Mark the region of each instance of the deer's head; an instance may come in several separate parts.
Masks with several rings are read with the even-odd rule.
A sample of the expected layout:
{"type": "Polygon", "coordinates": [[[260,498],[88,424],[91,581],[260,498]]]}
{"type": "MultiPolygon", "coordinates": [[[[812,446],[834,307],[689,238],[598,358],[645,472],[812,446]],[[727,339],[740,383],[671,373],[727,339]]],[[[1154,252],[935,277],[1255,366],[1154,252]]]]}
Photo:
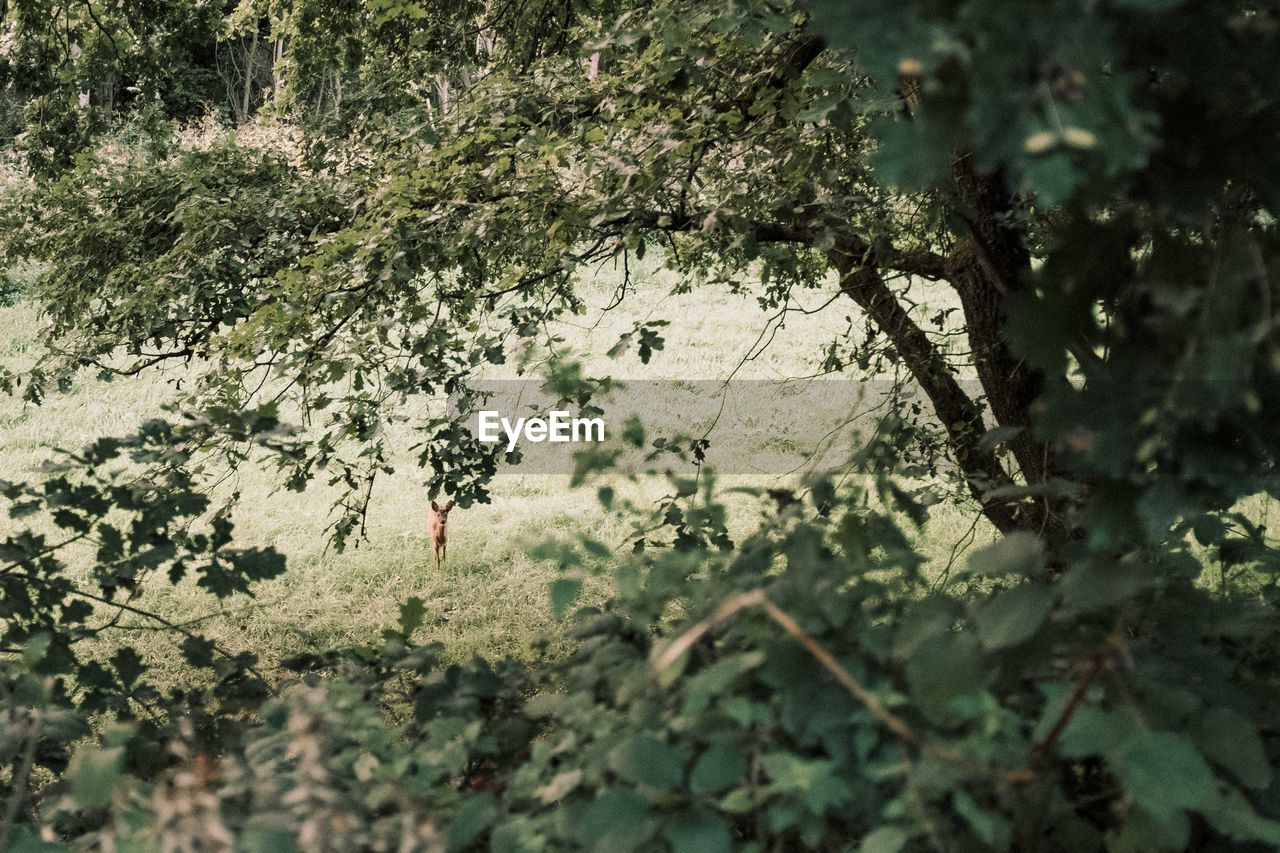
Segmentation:
{"type": "Polygon", "coordinates": [[[442,505],[433,500],[431,503],[431,508],[437,515],[442,526],[446,524],[449,513],[455,505],[455,501],[451,500],[442,505]]]}

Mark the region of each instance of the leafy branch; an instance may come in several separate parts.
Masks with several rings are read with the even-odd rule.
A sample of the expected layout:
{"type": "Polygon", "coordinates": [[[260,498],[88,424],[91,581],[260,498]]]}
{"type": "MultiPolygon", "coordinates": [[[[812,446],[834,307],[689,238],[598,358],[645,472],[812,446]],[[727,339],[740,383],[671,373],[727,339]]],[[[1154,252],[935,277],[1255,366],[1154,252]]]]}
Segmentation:
{"type": "Polygon", "coordinates": [[[906,721],[888,709],[880,699],[845,668],[831,652],[784,611],[768,599],[764,590],[757,589],[731,596],[708,616],[687,629],[652,659],[651,669],[657,676],[667,670],[707,633],[744,610],[758,608],[797,642],[853,696],[877,720],[902,741],[966,771],[1010,783],[1027,783],[1037,776],[1032,767],[1009,769],[984,765],[948,747],[931,742],[906,721]]]}

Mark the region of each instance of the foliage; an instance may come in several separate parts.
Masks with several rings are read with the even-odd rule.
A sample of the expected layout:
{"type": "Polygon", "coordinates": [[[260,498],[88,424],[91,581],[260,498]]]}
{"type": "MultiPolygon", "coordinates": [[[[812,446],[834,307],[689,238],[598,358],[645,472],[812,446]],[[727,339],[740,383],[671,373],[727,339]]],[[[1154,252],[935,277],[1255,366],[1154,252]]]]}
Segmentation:
{"type": "MultiPolygon", "coordinates": [[[[100,540],[92,590],[74,581],[36,532],[9,538],[13,563],[1,571],[10,716],[7,832],[152,844],[199,837],[212,846],[545,849],[1240,849],[1278,847],[1276,550],[1239,501],[1273,494],[1280,364],[1273,310],[1277,261],[1277,16],[1243,2],[925,3],[658,2],[619,8],[567,3],[563,19],[536,15],[492,25],[491,9],[372,2],[301,35],[321,7],[243,4],[227,25],[257,39],[261,16],[295,28],[294,91],[328,57],[371,88],[336,124],[316,123],[298,164],[231,146],[117,164],[85,154],[65,177],[36,184],[24,202],[28,226],[5,244],[50,266],[34,290],[53,320],[50,355],[25,386],[34,401],[86,363],[129,373],[172,359],[209,358],[216,366],[181,401],[190,423],[92,447],[41,485],[9,487],[10,517],[47,509],[55,527],[100,540]],[[610,606],[574,615],[570,656],[529,668],[481,661],[440,668],[438,648],[412,642],[422,612],[410,601],[379,644],[298,659],[299,680],[268,700],[247,666],[185,636],[187,660],[218,677],[211,694],[134,689],[140,665],[124,645],[105,663],[79,657],[78,641],[103,631],[84,599],[108,608],[160,566],[224,595],[283,568],[274,555],[235,550],[220,515],[205,535],[177,528],[206,509],[191,459],[213,449],[234,463],[261,436],[295,489],[324,472],[346,488],[334,534],[340,544],[359,529],[375,476],[389,468],[381,429],[410,395],[457,394],[463,407],[422,424],[421,466],[463,506],[485,499],[495,460],[461,430],[469,376],[539,347],[557,390],[585,405],[600,383],[559,358],[544,321],[580,309],[574,277],[589,262],[640,257],[657,245],[689,288],[733,287],[758,274],[762,308],[785,311],[795,289],[837,284],[866,320],[861,339],[828,358],[919,386],[933,417],[900,405],[853,464],[862,486],[817,480],[775,502],[755,533],[733,541],[709,477],[680,479],[617,564],[610,606]],[[904,481],[923,470],[947,471],[1003,536],[955,578],[926,578],[901,523],[918,522],[948,485],[904,481]],[[962,347],[895,283],[910,276],[946,283],[961,302],[962,347]],[[375,87],[398,50],[410,79],[466,80],[455,99],[375,87]],[[138,487],[113,486],[101,469],[127,446],[138,454],[138,487]],[[318,437],[276,430],[280,411],[323,420],[318,437]],[[476,16],[499,36],[486,51],[455,38],[476,16]],[[58,777],[40,798],[28,789],[36,763],[58,777]],[[127,537],[109,513],[136,516],[127,537]],[[68,751],[95,722],[93,745],[68,751]]],[[[569,613],[585,574],[613,555],[586,534],[549,547],[566,571],[549,591],[553,608],[569,613]]],[[[639,325],[618,347],[646,359],[663,346],[660,317],[639,325]]]]}
{"type": "Polygon", "coordinates": [[[27,296],[33,284],[39,279],[40,269],[38,265],[28,261],[12,265],[0,273],[0,306],[9,306],[18,302],[27,296]]]}
{"type": "Polygon", "coordinates": [[[220,19],[217,4],[197,2],[65,3],[52,0],[23,0],[5,5],[2,34],[5,46],[0,63],[0,79],[23,110],[15,141],[36,174],[56,174],[72,164],[77,153],[90,146],[96,135],[110,125],[115,112],[160,102],[172,117],[187,118],[200,114],[217,91],[210,54],[220,19]]]}
{"type": "MultiPolygon", "coordinates": [[[[205,737],[181,721],[162,734],[139,725],[113,729],[70,768],[63,809],[93,820],[98,838],[157,847],[169,839],[253,847],[288,843],[349,849],[466,849],[478,842],[496,849],[725,849],[745,845],[838,849],[852,840],[909,847],[1096,849],[1175,849],[1215,835],[1240,842],[1280,843],[1280,822],[1257,815],[1249,799],[1272,784],[1272,762],[1261,734],[1275,726],[1274,614],[1271,608],[1217,595],[1194,583],[1203,566],[1187,552],[1111,568],[1126,574],[1122,584],[1069,574],[1047,586],[1034,580],[1044,558],[1036,542],[1013,537],[974,555],[963,583],[946,593],[930,593],[908,538],[856,492],[794,505],[728,552],[709,542],[632,558],[617,571],[619,594],[607,611],[583,610],[571,622],[578,650],[542,672],[507,663],[440,666],[438,646],[413,643],[422,613],[410,600],[380,643],[293,662],[306,676],[263,704],[254,724],[237,736],[205,737]],[[149,754],[151,764],[127,767],[112,757],[149,754]],[[1122,677],[1127,693],[1112,697],[1103,685],[1122,677]],[[674,626],[666,616],[675,602],[686,615],[674,626]]],[[[563,553],[567,567],[590,568],[593,542],[563,553]]]]}
{"type": "Polygon", "coordinates": [[[168,359],[209,359],[216,334],[283,296],[274,281],[276,274],[295,266],[311,241],[333,230],[343,208],[332,185],[299,177],[283,159],[225,145],[186,153],[137,168],[120,169],[109,163],[87,157],[73,170],[43,187],[24,224],[11,236],[16,252],[39,259],[61,258],[39,282],[35,293],[50,315],[49,339],[56,353],[58,340],[75,332],[83,341],[48,380],[36,373],[27,395],[39,396],[48,382],[66,382],[74,369],[90,364],[109,369],[105,361],[121,344],[139,361],[122,369],[128,374],[168,359]]]}
{"type": "MultiPolygon", "coordinates": [[[[0,793],[6,803],[0,843],[6,850],[24,823],[31,793],[41,772],[63,778],[73,801],[95,814],[108,805],[113,782],[122,771],[152,772],[164,763],[158,747],[172,720],[182,719],[213,742],[230,742],[241,711],[254,707],[271,688],[255,670],[253,654],[232,655],[197,634],[137,606],[133,597],[148,578],[157,576],[176,584],[186,576],[218,598],[249,591],[249,582],[281,573],[284,558],[270,549],[232,547],[232,525],[223,514],[203,521],[210,500],[197,489],[186,466],[188,431],[155,421],[126,439],[104,438],[50,466],[40,484],[3,483],[9,520],[32,526],[8,533],[0,544],[0,648],[18,659],[4,660],[1,685],[6,724],[0,731],[0,754],[13,768],[0,793]],[[171,632],[194,676],[186,685],[166,688],[148,677],[148,667],[128,642],[112,642],[111,637],[147,622],[171,632]],[[122,728],[109,729],[105,746],[75,748],[101,719],[133,731],[126,744],[122,728]],[[67,553],[76,547],[92,547],[94,569],[84,578],[68,567],[67,553]],[[146,466],[146,474],[138,476],[136,465],[146,466]]],[[[269,443],[277,424],[268,411],[234,415],[243,429],[269,443]]],[[[69,835],[84,830],[86,814],[74,809],[48,818],[69,835]]]]}

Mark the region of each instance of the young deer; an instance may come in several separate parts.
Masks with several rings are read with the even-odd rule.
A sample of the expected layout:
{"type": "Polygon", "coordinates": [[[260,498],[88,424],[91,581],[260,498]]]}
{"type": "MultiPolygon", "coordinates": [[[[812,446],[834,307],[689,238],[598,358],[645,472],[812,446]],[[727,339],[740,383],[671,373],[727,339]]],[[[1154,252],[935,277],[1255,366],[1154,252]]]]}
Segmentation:
{"type": "Polygon", "coordinates": [[[447,523],[449,513],[455,505],[455,501],[451,500],[442,506],[433,500],[428,519],[428,530],[433,545],[438,570],[447,556],[447,523]]]}

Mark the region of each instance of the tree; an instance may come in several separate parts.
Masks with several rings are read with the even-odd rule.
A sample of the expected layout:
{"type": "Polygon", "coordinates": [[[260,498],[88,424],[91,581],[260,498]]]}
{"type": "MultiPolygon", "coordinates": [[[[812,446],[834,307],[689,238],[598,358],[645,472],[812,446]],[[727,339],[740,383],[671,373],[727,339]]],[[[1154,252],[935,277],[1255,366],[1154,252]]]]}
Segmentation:
{"type": "MultiPolygon", "coordinates": [[[[450,300],[465,314],[513,292],[539,301],[550,290],[571,304],[570,270],[586,261],[637,250],[650,241],[670,241],[680,269],[725,278],[755,263],[763,268],[773,302],[835,270],[843,288],[890,345],[880,354],[905,366],[928,397],[964,480],[997,530],[1044,530],[1061,541],[1073,528],[1059,475],[1062,444],[1032,430],[1030,410],[1045,383],[1041,365],[1010,349],[1003,326],[1010,305],[1025,304],[1041,286],[1031,258],[1081,225],[1058,204],[1071,191],[1084,198],[1146,168],[1166,179],[1164,164],[1147,160],[1157,124],[1175,134],[1192,117],[1182,100],[1148,78],[1170,58],[1152,44],[1145,12],[1116,11],[1114,52],[1058,45],[1051,32],[1022,46],[1023,66],[982,52],[983,74],[1007,74],[967,111],[955,111],[979,58],[971,44],[1005,44],[983,34],[1009,31],[998,3],[955,34],[953,51],[928,58],[896,41],[876,55],[877,84],[829,42],[898,25],[912,32],[947,32],[947,20],[916,22],[817,10],[817,25],[805,11],[766,3],[744,5],[729,13],[666,2],[587,39],[595,8],[566,5],[567,25],[546,11],[513,18],[468,8],[423,19],[410,4],[352,24],[362,32],[331,36],[360,46],[347,73],[381,82],[382,50],[404,50],[410,75],[429,76],[443,45],[455,46],[454,68],[484,60],[483,81],[454,105],[447,128],[431,121],[409,135],[397,132],[371,169],[344,179],[367,197],[336,246],[364,242],[354,270],[346,257],[321,248],[307,290],[313,300],[352,293],[352,274],[379,307],[392,307],[405,290],[370,278],[395,265],[393,283],[409,283],[422,273],[468,279],[473,290],[450,300]],[[981,397],[973,398],[957,379],[957,364],[893,288],[903,275],[944,282],[959,295],[981,397]],[[495,35],[493,52],[480,59],[462,36],[478,29],[495,35]],[[606,71],[591,79],[576,52],[589,46],[606,71]],[[389,172],[402,176],[395,192],[375,193],[376,176],[389,172]]],[[[1123,285],[1090,295],[1105,317],[1099,322],[1079,317],[1092,298],[1082,293],[1072,298],[1075,328],[1063,351],[1078,365],[1108,347],[1106,315],[1123,285]]],[[[389,103],[399,114],[428,113],[440,99],[428,91],[389,103]]],[[[1154,222],[1130,234],[1130,253],[1153,240],[1154,222]]],[[[1073,11],[1061,9],[1063,25],[1082,31],[1073,11]]],[[[325,52],[296,45],[298,57],[325,52]]],[[[1167,74],[1182,73],[1179,54],[1167,74]]]]}
{"type": "Polygon", "coordinates": [[[0,66],[0,77],[21,118],[14,122],[17,144],[36,171],[49,174],[68,168],[74,156],[110,124],[117,113],[162,104],[167,117],[183,119],[197,115],[217,97],[214,44],[221,18],[215,4],[192,2],[145,2],[125,4],[86,2],[61,3],[48,0],[21,0],[3,5],[3,31],[6,47],[0,66]]]}
{"type": "MultiPolygon", "coordinates": [[[[421,692],[402,736],[419,750],[402,776],[433,779],[414,806],[448,817],[452,843],[637,846],[660,837],[677,849],[706,845],[947,846],[999,849],[1158,849],[1280,843],[1274,796],[1277,553],[1264,528],[1234,507],[1242,497],[1273,494],[1280,390],[1273,305],[1277,259],[1277,21],[1274,11],[1245,3],[898,2],[709,4],[665,0],[631,5],[556,3],[428,10],[414,3],[370,4],[327,44],[345,76],[379,95],[343,103],[361,138],[315,130],[299,164],[232,147],[114,170],[91,160],[36,190],[14,249],[52,264],[38,291],[52,317],[56,355],[23,386],[35,398],[85,363],[127,373],[172,359],[207,358],[218,365],[183,402],[189,411],[226,415],[267,382],[279,403],[330,416],[318,440],[275,449],[292,486],[329,467],[351,492],[335,533],[355,531],[370,483],[387,465],[377,427],[399,396],[458,390],[478,366],[503,360],[505,335],[537,340],[545,319],[576,308],[575,271],[587,263],[662,247],[692,287],[731,286],[746,270],[760,276],[766,306],[833,274],[870,324],[867,363],[902,365],[926,393],[963,483],[1004,538],[975,555],[956,589],[935,592],[895,519],[826,481],[741,543],[728,542],[713,494],[681,484],[662,508],[672,548],[641,541],[608,612],[579,612],[575,653],[548,674],[437,671],[430,653],[407,649],[414,608],[384,646],[316,660],[380,691],[403,669],[421,692]],[[963,309],[966,355],[950,353],[901,289],[906,276],[954,288],[963,309]],[[471,84],[444,102],[436,86],[383,86],[463,77],[471,84]],[[510,701],[523,709],[508,729],[481,711],[510,701]],[[528,677],[557,697],[519,703],[528,677]],[[470,784],[479,775],[499,777],[510,793],[470,784]],[[980,380],[977,398],[957,378],[966,365],[980,380]]],[[[427,425],[421,462],[463,505],[483,498],[494,460],[444,417],[427,425]]],[[[912,450],[889,441],[871,447],[863,461],[886,506],[912,510],[892,463],[912,450]]],[[[396,751],[381,725],[362,726],[359,745],[336,737],[332,769],[396,751]]],[[[244,425],[196,415],[191,443],[237,453],[244,425]]],[[[385,814],[347,789],[351,830],[359,834],[385,814]]],[[[560,555],[564,566],[585,566],[602,547],[588,539],[560,555]]],[[[581,578],[568,575],[552,591],[559,608],[571,608],[581,578]]],[[[258,733],[271,742],[289,706],[275,705],[258,733]]],[[[331,694],[347,709],[358,692],[338,678],[331,694]]]]}

